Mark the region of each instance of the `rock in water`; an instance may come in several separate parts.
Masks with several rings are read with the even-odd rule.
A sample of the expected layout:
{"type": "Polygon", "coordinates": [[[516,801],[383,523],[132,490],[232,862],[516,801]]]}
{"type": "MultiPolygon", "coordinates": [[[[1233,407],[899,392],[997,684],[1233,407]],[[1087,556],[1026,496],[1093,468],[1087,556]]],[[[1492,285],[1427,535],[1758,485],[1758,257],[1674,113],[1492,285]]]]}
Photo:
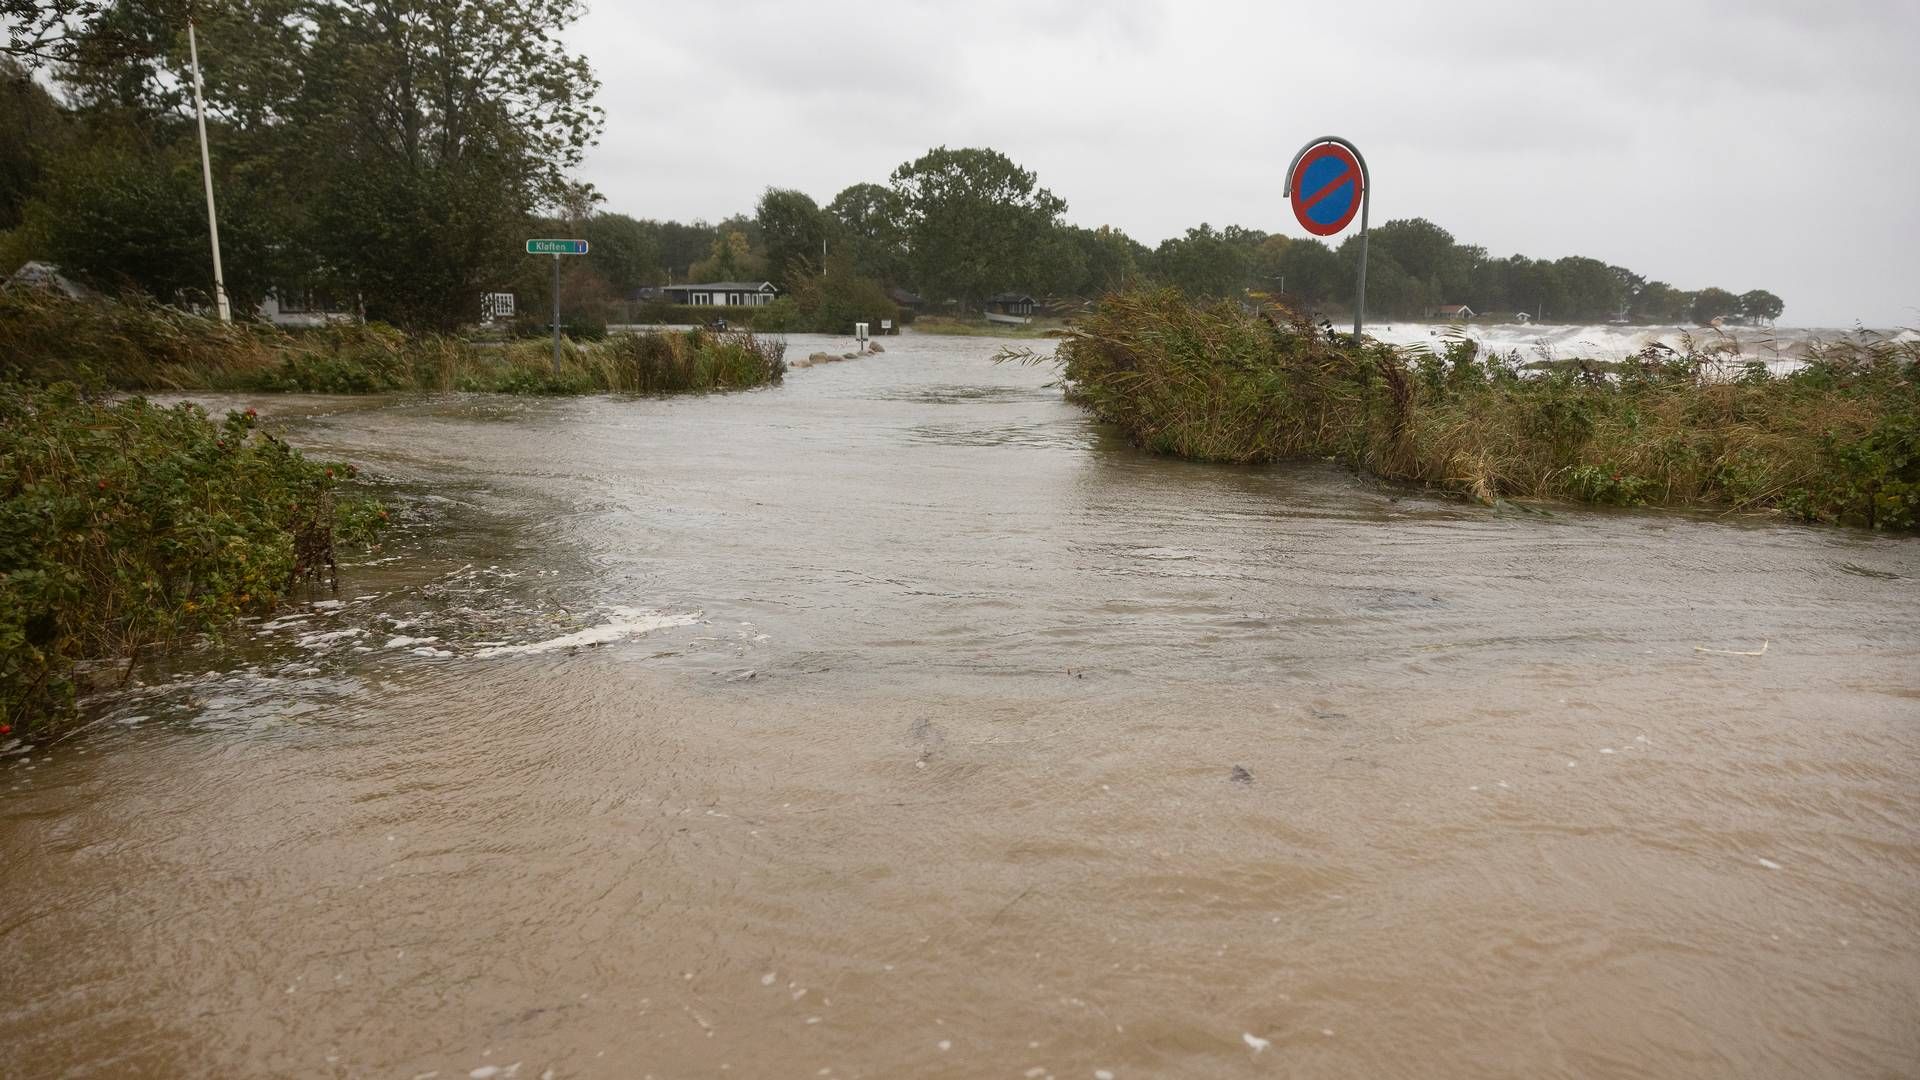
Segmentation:
{"type": "Polygon", "coordinates": [[[1250,784],[1253,782],[1253,776],[1247,769],[1242,766],[1237,765],[1233,767],[1230,776],[1230,781],[1235,783],[1250,784]]]}

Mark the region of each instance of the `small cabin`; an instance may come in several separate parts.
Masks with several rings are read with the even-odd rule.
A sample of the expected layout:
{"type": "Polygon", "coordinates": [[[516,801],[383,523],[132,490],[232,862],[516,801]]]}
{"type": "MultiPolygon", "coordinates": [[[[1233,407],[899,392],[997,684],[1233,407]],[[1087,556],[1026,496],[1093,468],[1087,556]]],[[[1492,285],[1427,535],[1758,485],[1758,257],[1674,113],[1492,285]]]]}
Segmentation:
{"type": "Polygon", "coordinates": [[[1476,314],[1468,305],[1443,305],[1430,308],[1428,314],[1429,318],[1453,321],[1463,321],[1473,318],[1476,314]]]}
{"type": "Polygon", "coordinates": [[[765,306],[778,297],[779,291],[770,281],[752,282],[725,281],[717,282],[661,286],[660,293],[672,303],[690,306],[765,306]]]}
{"type": "Polygon", "coordinates": [[[987,313],[1024,317],[1033,316],[1037,303],[1035,298],[1028,294],[1016,292],[1002,292],[989,297],[985,304],[987,313]]]}

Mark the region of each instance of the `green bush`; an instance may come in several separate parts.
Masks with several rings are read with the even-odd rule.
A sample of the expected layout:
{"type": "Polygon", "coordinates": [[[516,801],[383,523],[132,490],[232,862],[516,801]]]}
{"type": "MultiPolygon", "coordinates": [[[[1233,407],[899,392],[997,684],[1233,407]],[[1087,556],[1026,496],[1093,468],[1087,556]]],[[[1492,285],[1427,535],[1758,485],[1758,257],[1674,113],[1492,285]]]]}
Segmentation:
{"type": "Polygon", "coordinates": [[[369,539],[387,515],[375,502],[345,489],[352,467],[311,461],[257,426],[251,412],[213,421],[195,405],[160,407],[139,398],[108,403],[66,384],[40,389],[0,382],[0,724],[29,732],[48,729],[70,713],[77,662],[132,657],[192,634],[221,631],[240,616],[266,614],[300,583],[334,572],[336,544],[369,539]]]}

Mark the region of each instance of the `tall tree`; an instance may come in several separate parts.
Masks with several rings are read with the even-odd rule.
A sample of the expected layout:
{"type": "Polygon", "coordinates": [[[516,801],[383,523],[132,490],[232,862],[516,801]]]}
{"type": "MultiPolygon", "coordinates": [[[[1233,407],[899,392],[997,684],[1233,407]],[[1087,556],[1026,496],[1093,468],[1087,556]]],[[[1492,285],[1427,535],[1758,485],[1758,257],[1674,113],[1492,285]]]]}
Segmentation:
{"type": "Polygon", "coordinates": [[[311,183],[311,245],[327,265],[362,294],[370,314],[400,322],[445,325],[467,318],[479,293],[512,274],[525,255],[519,250],[523,223],[536,208],[557,202],[567,190],[566,178],[598,133],[603,115],[590,101],[597,84],[583,59],[568,55],[557,34],[582,13],[577,0],[316,0],[302,5],[302,84],[288,108],[290,126],[299,136],[295,154],[311,183]]]}
{"type": "Polygon", "coordinates": [[[790,286],[794,276],[807,267],[820,267],[823,263],[823,245],[827,238],[827,217],[812,198],[797,190],[770,188],[763,194],[756,208],[756,220],[759,224],[767,273],[774,282],[784,288],[790,286]]]}
{"type": "MultiPolygon", "coordinates": [[[[0,231],[19,225],[24,206],[51,161],[65,152],[75,133],[70,119],[44,87],[22,66],[8,58],[0,57],[0,231]]],[[[11,271],[13,267],[0,267],[0,275],[11,271]]]]}
{"type": "Polygon", "coordinates": [[[890,187],[874,183],[859,183],[840,192],[828,206],[827,212],[833,222],[833,241],[849,250],[856,273],[897,284],[908,276],[905,235],[899,198],[890,187]]]}
{"type": "Polygon", "coordinates": [[[1784,304],[1777,295],[1762,289],[1757,289],[1741,294],[1738,300],[1739,314],[1750,323],[1770,323],[1779,317],[1784,309],[1784,304]]]}
{"type": "Polygon", "coordinates": [[[694,264],[689,271],[689,280],[697,282],[742,281],[756,278],[764,272],[764,263],[752,252],[746,233],[738,229],[727,228],[719,232],[714,239],[709,257],[694,264]]]}
{"type": "Polygon", "coordinates": [[[624,296],[643,285],[657,283],[662,273],[662,266],[655,228],[624,214],[603,213],[594,215],[585,222],[584,237],[590,242],[587,260],[617,294],[624,296]]]}
{"type": "Polygon", "coordinates": [[[1194,297],[1230,298],[1239,296],[1247,288],[1251,263],[1250,250],[1245,231],[1232,226],[1223,234],[1204,222],[1197,227],[1188,229],[1184,236],[1163,241],[1155,253],[1155,265],[1160,278],[1194,297]]]}
{"type": "Polygon", "coordinates": [[[1036,176],[995,150],[938,148],[896,169],[890,180],[901,207],[915,279],[925,290],[972,306],[996,290],[1032,285],[1022,280],[1031,273],[1022,260],[1056,225],[1067,204],[1036,182],[1036,176]]]}
{"type": "Polygon", "coordinates": [[[1696,322],[1703,325],[1710,323],[1713,319],[1740,315],[1740,300],[1736,295],[1726,290],[1715,287],[1709,287],[1699,291],[1695,296],[1691,313],[1696,322]]]}

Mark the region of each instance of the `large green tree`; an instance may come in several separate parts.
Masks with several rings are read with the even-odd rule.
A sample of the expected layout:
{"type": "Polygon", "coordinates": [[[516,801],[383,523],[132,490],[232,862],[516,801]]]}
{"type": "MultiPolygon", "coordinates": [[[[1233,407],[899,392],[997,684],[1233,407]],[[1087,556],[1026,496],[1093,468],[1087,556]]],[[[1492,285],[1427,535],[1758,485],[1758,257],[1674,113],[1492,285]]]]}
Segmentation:
{"type": "Polygon", "coordinates": [[[1226,298],[1237,297],[1248,287],[1251,263],[1250,245],[1238,242],[1239,236],[1228,237],[1235,227],[1224,233],[1203,222],[1197,227],[1188,229],[1183,236],[1163,241],[1155,253],[1155,265],[1160,278],[1194,297],[1226,298]]]}
{"type": "MultiPolygon", "coordinates": [[[[66,152],[76,133],[70,119],[44,87],[35,81],[28,70],[10,59],[0,57],[0,231],[19,225],[26,202],[40,182],[48,164],[66,152]]],[[[0,267],[0,275],[10,271],[12,267],[0,267]]]]}
{"type": "Polygon", "coordinates": [[[287,109],[294,142],[292,157],[303,164],[311,187],[309,243],[328,270],[363,296],[369,314],[411,324],[448,325],[469,317],[479,294],[512,275],[523,260],[523,224],[539,206],[556,203],[567,191],[566,179],[598,132],[603,115],[590,101],[597,84],[583,60],[566,50],[557,36],[583,9],[573,0],[316,0],[303,5],[302,82],[287,109]]]}
{"type": "MultiPolygon", "coordinates": [[[[450,325],[470,317],[478,294],[513,278],[523,266],[522,233],[536,210],[560,206],[569,190],[566,178],[599,130],[602,115],[590,99],[597,85],[583,60],[569,55],[557,35],[583,11],[575,0],[255,0],[250,4],[201,7],[197,15],[216,172],[264,180],[282,222],[278,272],[361,295],[370,315],[408,324],[450,325]]],[[[191,144],[186,44],[181,0],[121,0],[110,4],[80,4],[40,23],[36,40],[48,38],[57,22],[72,96],[95,123],[137,132],[163,150],[191,144]]],[[[236,250],[226,259],[229,277],[240,281],[251,271],[236,250]]],[[[222,212],[243,194],[222,182],[222,212]]]]}
{"type": "Polygon", "coordinates": [[[625,296],[640,286],[657,283],[663,273],[656,227],[620,213],[598,213],[588,218],[581,231],[589,242],[587,261],[619,295],[625,296]]]}
{"type": "MultiPolygon", "coordinates": [[[[211,300],[211,259],[199,158],[189,144],[177,142],[155,146],[125,134],[102,137],[60,156],[51,166],[33,202],[27,206],[25,226],[44,246],[41,252],[69,273],[113,292],[134,287],[167,302],[207,305],[211,300]]],[[[291,255],[285,217],[278,212],[278,178],[233,165],[219,171],[226,288],[236,311],[243,314],[259,304],[270,288],[300,274],[291,255]]]]}
{"type": "Polygon", "coordinates": [[[1738,299],[1739,313],[1746,321],[1754,323],[1770,323],[1781,315],[1784,309],[1784,304],[1778,296],[1766,290],[1757,289],[1741,294],[1738,299]]]}
{"type": "Polygon", "coordinates": [[[1713,319],[1730,316],[1738,316],[1740,312],[1740,298],[1727,290],[1715,287],[1708,287],[1695,294],[1691,312],[1694,321],[1703,325],[1710,323],[1713,319]]]}
{"type": "Polygon", "coordinates": [[[895,170],[890,180],[900,206],[915,281],[935,298],[953,298],[970,307],[999,289],[1037,287],[1027,258],[1056,226],[1067,204],[1037,183],[1036,176],[993,149],[939,147],[895,170]]]}
{"type": "Polygon", "coordinates": [[[756,220],[759,224],[767,273],[774,282],[784,288],[789,287],[797,274],[823,264],[823,247],[827,240],[828,218],[811,197],[797,190],[770,188],[763,194],[756,208],[756,220]]]}
{"type": "Polygon", "coordinates": [[[832,221],[832,242],[849,251],[856,273],[886,282],[902,282],[909,276],[906,239],[900,200],[893,189],[877,183],[859,183],[843,189],[825,209],[832,221]]]}

